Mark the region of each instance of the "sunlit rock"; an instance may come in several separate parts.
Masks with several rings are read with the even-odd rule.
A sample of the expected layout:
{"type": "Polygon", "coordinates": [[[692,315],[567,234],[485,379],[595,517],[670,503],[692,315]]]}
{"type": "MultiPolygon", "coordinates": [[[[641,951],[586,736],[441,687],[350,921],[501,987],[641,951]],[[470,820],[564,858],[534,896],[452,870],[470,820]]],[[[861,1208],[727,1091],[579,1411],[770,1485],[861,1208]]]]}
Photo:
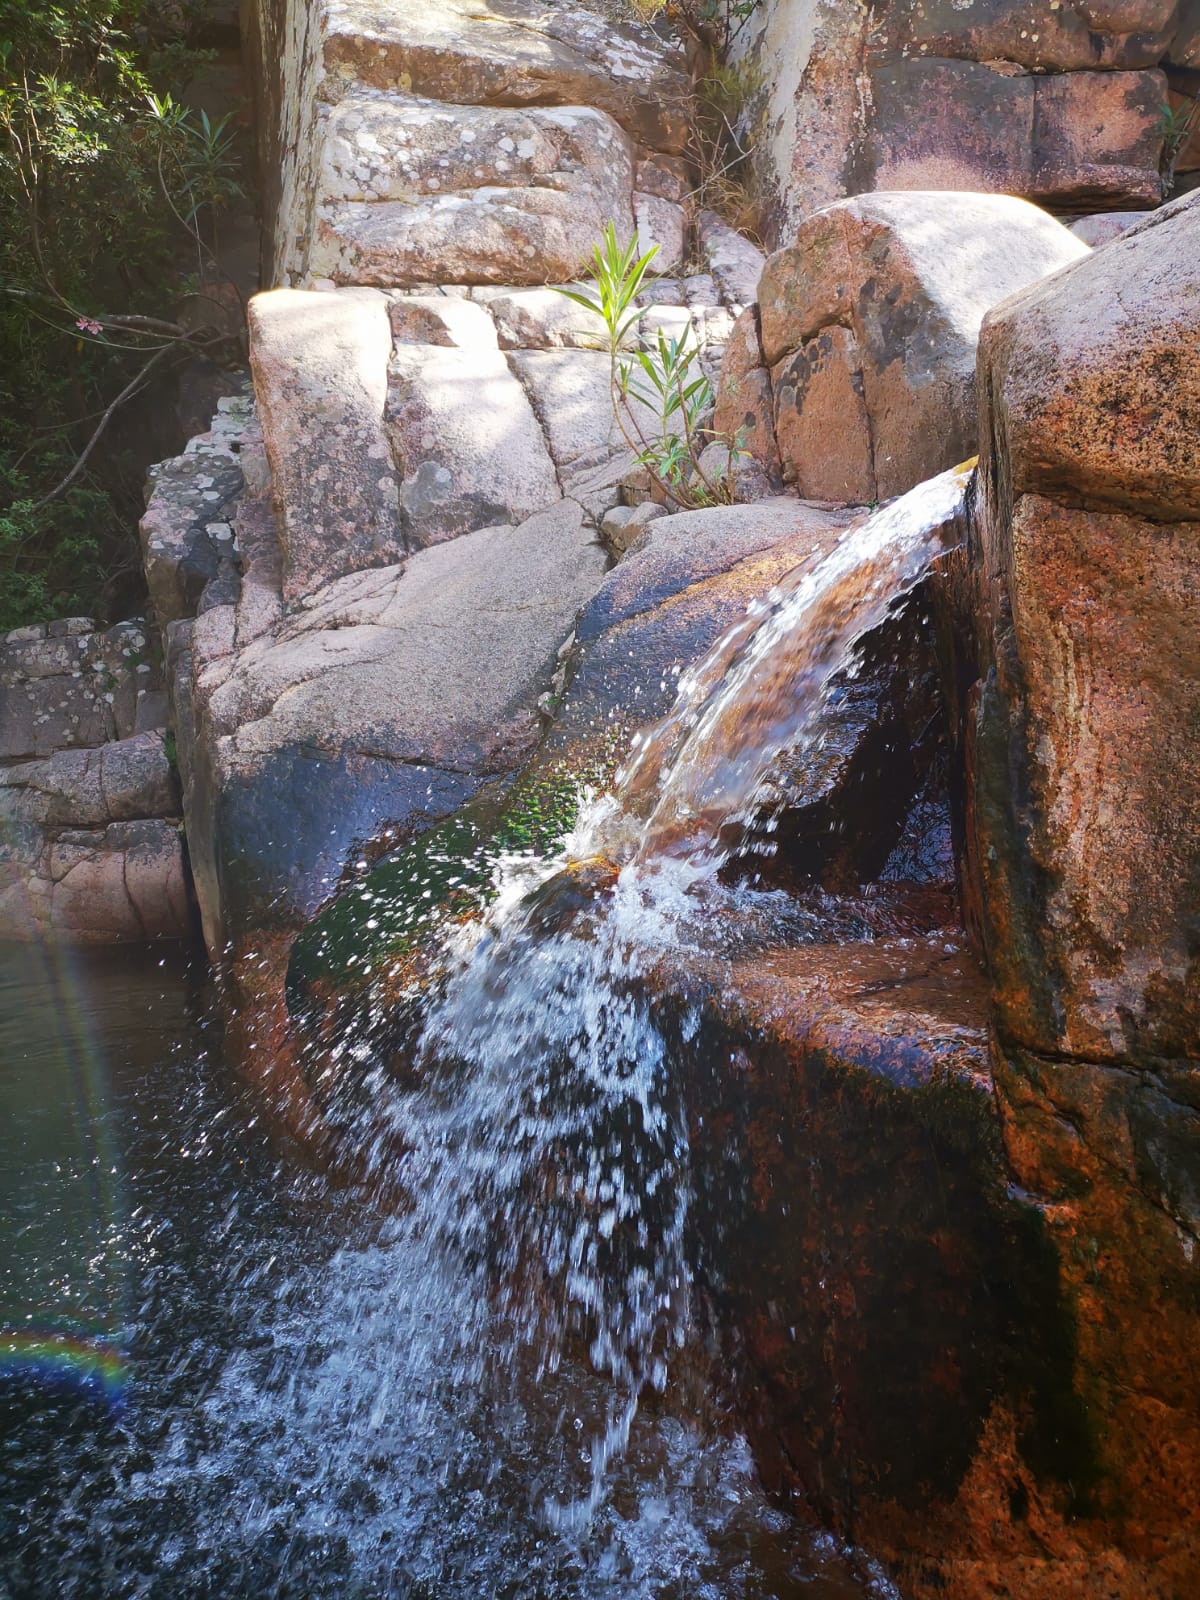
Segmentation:
{"type": "Polygon", "coordinates": [[[763,359],[771,374],[778,444],[785,477],[805,496],[859,503],[889,498],[976,453],[975,350],[985,311],[1013,292],[1086,254],[1087,246],[1044,212],[1011,197],[928,192],[869,195],[830,206],[805,219],[792,243],[769,258],[759,288],[763,359]]]}

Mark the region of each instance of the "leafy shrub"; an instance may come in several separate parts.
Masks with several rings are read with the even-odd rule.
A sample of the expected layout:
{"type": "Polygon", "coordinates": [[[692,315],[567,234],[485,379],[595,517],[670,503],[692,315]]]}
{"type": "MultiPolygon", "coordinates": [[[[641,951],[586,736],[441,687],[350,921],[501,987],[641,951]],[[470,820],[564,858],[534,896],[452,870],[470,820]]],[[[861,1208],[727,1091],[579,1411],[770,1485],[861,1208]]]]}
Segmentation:
{"type": "Polygon", "coordinates": [[[706,424],[715,400],[710,381],[700,365],[700,346],[689,333],[678,339],[658,329],[654,347],[648,352],[637,347],[636,330],[643,313],[637,300],[649,283],[649,269],[658,247],[639,255],[637,236],[622,247],[611,221],[593,250],[594,265],[589,290],[559,289],[560,294],[602,318],[610,362],[610,393],[615,420],[639,463],[647,469],[665,499],[683,509],[733,503],[732,469],[714,475],[704,467],[700,459],[708,443],[726,444],[730,469],[741,451],[740,441],[719,437],[706,424]]]}
{"type": "Polygon", "coordinates": [[[214,349],[215,340],[179,327],[172,318],[181,243],[206,265],[215,217],[238,191],[228,128],[181,112],[174,99],[202,59],[181,34],[182,8],[149,0],[0,0],[0,392],[0,628],[68,611],[102,612],[112,585],[137,568],[133,528],[139,513],[143,461],[110,440],[94,449],[109,420],[197,348],[214,349]]]}

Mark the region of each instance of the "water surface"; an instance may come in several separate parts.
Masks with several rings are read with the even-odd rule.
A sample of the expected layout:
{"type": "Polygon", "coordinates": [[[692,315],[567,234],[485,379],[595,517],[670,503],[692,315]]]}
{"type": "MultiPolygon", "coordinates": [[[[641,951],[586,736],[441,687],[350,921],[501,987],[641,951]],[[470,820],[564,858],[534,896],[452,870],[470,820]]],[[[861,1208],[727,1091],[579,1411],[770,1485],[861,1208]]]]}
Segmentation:
{"type": "Polygon", "coordinates": [[[249,1597],[494,1597],[835,1600],[890,1591],[864,1564],[767,1504],[746,1451],[694,1359],[634,1415],[627,1448],[609,1463],[596,1512],[580,1525],[548,1514],[588,1491],[597,1425],[611,1403],[610,1382],[570,1347],[552,1372],[512,1343],[503,1313],[479,1316],[479,1277],[364,1195],[333,1188],[267,1132],[257,1104],[224,1067],[202,971],[158,950],[66,958],[26,947],[0,947],[0,1310],[7,1354],[0,1380],[0,1596],[5,1600],[192,1600],[249,1597]]]}

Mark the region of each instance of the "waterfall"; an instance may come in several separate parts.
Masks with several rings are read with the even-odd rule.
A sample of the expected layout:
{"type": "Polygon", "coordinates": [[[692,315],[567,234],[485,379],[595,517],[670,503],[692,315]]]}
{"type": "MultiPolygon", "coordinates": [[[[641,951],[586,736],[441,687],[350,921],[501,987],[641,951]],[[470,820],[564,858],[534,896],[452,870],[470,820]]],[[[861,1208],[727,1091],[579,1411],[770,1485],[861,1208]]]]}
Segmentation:
{"type": "MultiPolygon", "coordinates": [[[[781,894],[720,884],[717,871],[774,795],[769,775],[778,756],[820,744],[824,695],[834,675],[854,677],[858,642],[929,572],[961,510],[970,474],[967,467],[932,480],[854,526],[833,552],[756,604],[681,681],[675,707],[662,724],[640,738],[611,795],[591,800],[554,860],[515,856],[501,863],[497,896],[484,918],[457,929],[443,952],[402,1087],[362,1041],[354,1046],[368,1067],[367,1091],[376,1146],[397,1164],[412,1207],[406,1227],[449,1262],[459,1309],[464,1273],[475,1279],[474,1311],[456,1327],[464,1349],[479,1349],[498,1321],[508,1332],[509,1363],[531,1353],[538,1376],[553,1375],[567,1348],[584,1339],[591,1366],[609,1378],[606,1401],[581,1444],[585,1481],[547,1489],[544,1512],[560,1528],[586,1525],[604,1491],[605,1471],[626,1440],[642,1392],[665,1387],[671,1356],[687,1342],[689,1325],[687,1113],[672,1071],[672,1029],[685,1040],[696,1018],[663,1019],[649,981],[657,964],[734,939],[741,922],[792,920],[794,938],[814,937],[781,894]]],[[[386,1007],[381,979],[374,1004],[386,1007]]]]}

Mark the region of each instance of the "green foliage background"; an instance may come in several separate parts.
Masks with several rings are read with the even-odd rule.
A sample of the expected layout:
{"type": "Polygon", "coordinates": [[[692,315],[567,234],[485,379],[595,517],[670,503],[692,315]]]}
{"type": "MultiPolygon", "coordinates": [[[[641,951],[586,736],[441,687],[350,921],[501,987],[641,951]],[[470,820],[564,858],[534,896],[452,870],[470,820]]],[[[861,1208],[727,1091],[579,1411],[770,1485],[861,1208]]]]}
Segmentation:
{"type": "Polygon", "coordinates": [[[139,453],[130,447],[128,427],[110,432],[71,488],[42,508],[37,505],[69,471],[109,403],[136,375],[163,336],[113,326],[105,319],[132,314],[169,320],[178,283],[180,247],[190,243],[176,213],[187,135],[166,125],[152,97],[179,93],[201,58],[187,46],[189,9],[165,0],[0,0],[0,631],[61,613],[105,614],[124,581],[126,590],[138,564],[134,528],[141,508],[139,453]]]}

